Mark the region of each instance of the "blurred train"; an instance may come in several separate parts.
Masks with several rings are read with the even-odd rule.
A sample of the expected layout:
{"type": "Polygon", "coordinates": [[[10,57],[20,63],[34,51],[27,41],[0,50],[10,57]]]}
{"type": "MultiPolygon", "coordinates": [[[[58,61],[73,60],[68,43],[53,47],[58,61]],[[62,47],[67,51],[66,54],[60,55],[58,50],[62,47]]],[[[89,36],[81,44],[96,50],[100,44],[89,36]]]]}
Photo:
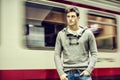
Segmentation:
{"type": "Polygon", "coordinates": [[[71,6],[75,6],[79,8],[80,12],[80,18],[79,25],[82,26],[88,26],[93,32],[96,38],[97,45],[98,49],[98,60],[94,70],[92,74],[93,80],[120,80],[120,7],[120,2],[116,0],[0,0],[0,80],[59,80],[59,78],[54,62],[54,47],[57,33],[65,27],[66,27],[65,12],[65,8],[71,6]],[[111,1],[116,1],[117,3],[113,2],[111,1]]]}

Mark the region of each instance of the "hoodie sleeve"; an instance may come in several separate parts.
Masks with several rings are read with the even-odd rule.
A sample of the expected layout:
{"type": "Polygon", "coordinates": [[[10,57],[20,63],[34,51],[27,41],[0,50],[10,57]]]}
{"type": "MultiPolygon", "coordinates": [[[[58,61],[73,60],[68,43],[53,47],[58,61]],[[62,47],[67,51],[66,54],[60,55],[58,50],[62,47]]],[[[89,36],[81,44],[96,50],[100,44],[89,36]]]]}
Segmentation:
{"type": "Polygon", "coordinates": [[[91,55],[89,64],[87,70],[91,73],[94,68],[95,65],[97,61],[97,53],[98,53],[97,49],[96,40],[91,30],[88,35],[89,35],[88,38],[89,38],[88,43],[90,50],[90,55],[91,55]]]}
{"type": "Polygon", "coordinates": [[[56,39],[55,50],[54,58],[55,64],[56,67],[59,75],[65,74],[64,73],[61,59],[62,47],[60,36],[60,32],[59,32],[56,39]]]}

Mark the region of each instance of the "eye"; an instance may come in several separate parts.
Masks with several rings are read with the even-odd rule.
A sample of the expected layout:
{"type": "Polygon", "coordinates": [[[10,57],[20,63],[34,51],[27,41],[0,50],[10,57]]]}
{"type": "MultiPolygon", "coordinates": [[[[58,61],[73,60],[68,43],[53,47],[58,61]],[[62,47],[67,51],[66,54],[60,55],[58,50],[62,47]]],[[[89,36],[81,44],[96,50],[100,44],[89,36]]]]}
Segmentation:
{"type": "Polygon", "coordinates": [[[75,16],[73,15],[70,17],[75,18],[75,16]]]}
{"type": "Polygon", "coordinates": [[[70,16],[67,16],[68,19],[70,16]]]}

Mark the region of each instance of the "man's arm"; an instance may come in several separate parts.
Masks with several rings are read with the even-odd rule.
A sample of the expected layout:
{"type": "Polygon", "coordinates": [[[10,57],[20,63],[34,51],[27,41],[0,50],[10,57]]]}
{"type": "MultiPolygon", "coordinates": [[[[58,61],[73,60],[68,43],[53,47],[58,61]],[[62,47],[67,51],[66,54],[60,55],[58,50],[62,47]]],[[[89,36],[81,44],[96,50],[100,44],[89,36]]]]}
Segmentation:
{"type": "Polygon", "coordinates": [[[90,74],[94,68],[95,64],[97,61],[97,53],[98,53],[97,49],[96,40],[91,30],[89,33],[89,38],[88,43],[90,50],[89,48],[90,52],[90,56],[91,55],[89,64],[87,69],[85,70],[89,71],[90,74]]]}
{"type": "Polygon", "coordinates": [[[60,76],[63,74],[64,74],[63,68],[61,60],[62,46],[60,37],[60,33],[58,33],[58,35],[56,39],[55,50],[54,59],[57,70],[60,76]]]}

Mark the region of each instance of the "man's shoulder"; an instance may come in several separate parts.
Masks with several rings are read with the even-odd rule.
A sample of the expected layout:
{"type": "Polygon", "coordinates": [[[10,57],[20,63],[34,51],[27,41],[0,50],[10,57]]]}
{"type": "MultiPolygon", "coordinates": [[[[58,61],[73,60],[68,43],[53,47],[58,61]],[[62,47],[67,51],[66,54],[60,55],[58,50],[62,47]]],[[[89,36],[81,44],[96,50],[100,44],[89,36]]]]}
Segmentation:
{"type": "Polygon", "coordinates": [[[82,34],[89,35],[93,35],[93,33],[87,26],[85,27],[80,27],[83,29],[82,34]]]}
{"type": "Polygon", "coordinates": [[[68,29],[67,28],[63,28],[63,29],[59,31],[59,35],[60,34],[66,33],[64,32],[68,29]]]}
{"type": "Polygon", "coordinates": [[[90,32],[90,30],[86,25],[85,27],[81,26],[79,27],[83,29],[83,32],[90,32]]]}

